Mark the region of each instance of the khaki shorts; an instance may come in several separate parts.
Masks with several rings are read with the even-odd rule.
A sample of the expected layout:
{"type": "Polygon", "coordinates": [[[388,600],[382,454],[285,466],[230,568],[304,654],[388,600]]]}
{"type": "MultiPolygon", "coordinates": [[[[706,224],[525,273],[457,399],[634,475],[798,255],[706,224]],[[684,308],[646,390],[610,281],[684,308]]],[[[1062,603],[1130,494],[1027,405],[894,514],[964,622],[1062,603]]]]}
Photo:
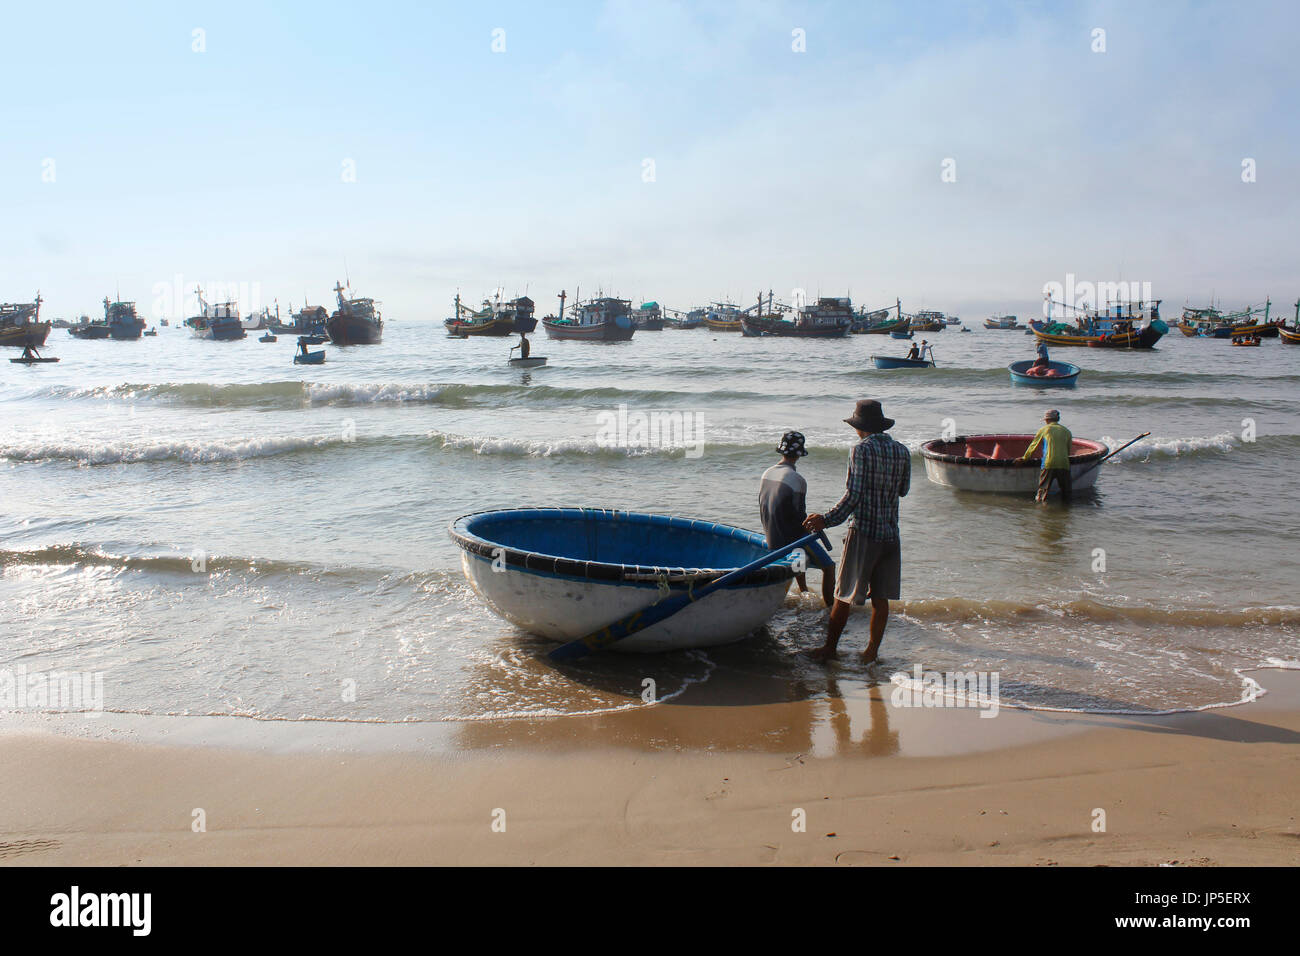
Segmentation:
{"type": "Polygon", "coordinates": [[[896,600],[900,598],[901,578],[901,554],[899,541],[876,541],[858,533],[857,528],[851,528],[845,538],[843,555],[840,561],[836,589],[836,599],[855,605],[864,605],[869,598],[885,598],[896,600]]]}

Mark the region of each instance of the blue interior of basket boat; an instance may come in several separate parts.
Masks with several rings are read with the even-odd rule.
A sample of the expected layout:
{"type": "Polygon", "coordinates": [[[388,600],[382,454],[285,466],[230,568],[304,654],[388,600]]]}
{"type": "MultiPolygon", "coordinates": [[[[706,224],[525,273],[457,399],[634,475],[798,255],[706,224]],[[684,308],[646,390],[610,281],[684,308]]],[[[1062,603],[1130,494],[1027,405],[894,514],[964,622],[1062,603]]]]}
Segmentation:
{"type": "Polygon", "coordinates": [[[456,522],[457,530],[507,548],[582,561],[645,566],[688,568],[734,568],[746,564],[767,552],[763,536],[725,525],[660,515],[591,509],[522,509],[481,513],[456,522]]]}

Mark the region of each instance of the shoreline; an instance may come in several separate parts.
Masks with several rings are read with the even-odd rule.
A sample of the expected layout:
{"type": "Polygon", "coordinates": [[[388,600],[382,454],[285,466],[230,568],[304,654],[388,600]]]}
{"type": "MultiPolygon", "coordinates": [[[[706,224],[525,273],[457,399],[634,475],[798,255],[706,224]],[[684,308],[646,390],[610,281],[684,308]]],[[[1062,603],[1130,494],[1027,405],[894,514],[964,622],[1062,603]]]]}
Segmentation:
{"type": "Polygon", "coordinates": [[[448,728],[391,724],[385,751],[368,735],[291,737],[279,726],[240,741],[224,718],[188,718],[201,723],[143,743],[137,730],[103,724],[97,737],[72,736],[58,728],[7,728],[0,736],[0,755],[23,772],[0,777],[0,863],[15,865],[530,864],[1225,865],[1294,864],[1300,851],[1295,795],[1300,774],[1300,671],[1277,671],[1260,680],[1271,693],[1240,707],[1157,717],[1110,717],[1003,710],[996,719],[980,719],[978,709],[896,707],[884,686],[830,699],[722,706],[671,704],[591,718],[480,722],[448,728]],[[206,832],[194,832],[195,810],[202,810],[206,832]],[[1104,811],[1106,832],[1094,831],[1098,811],[1104,811]],[[805,832],[792,829],[803,810],[805,832]]]}

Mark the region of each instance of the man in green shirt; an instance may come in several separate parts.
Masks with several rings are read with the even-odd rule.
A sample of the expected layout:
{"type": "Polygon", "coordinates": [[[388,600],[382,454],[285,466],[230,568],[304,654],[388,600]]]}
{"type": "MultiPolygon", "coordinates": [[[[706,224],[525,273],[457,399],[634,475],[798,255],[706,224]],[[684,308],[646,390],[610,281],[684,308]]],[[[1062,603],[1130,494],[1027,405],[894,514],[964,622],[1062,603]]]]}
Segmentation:
{"type": "Polygon", "coordinates": [[[1043,426],[1038,430],[1021,460],[1027,461],[1042,442],[1043,446],[1041,469],[1036,498],[1040,502],[1045,502],[1053,480],[1059,485],[1063,502],[1069,504],[1071,499],[1071,478],[1069,457],[1072,438],[1071,432],[1059,423],[1060,412],[1052,408],[1045,413],[1043,426]]]}

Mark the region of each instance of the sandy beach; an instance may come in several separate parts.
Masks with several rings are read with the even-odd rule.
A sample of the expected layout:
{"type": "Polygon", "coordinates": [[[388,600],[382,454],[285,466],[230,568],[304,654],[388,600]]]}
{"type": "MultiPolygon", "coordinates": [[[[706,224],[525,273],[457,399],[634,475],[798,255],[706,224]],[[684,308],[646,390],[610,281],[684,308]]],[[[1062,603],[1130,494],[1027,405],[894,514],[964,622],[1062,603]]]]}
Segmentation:
{"type": "Polygon", "coordinates": [[[1254,674],[1269,693],[1254,704],[1165,717],[1124,718],[1006,711],[986,720],[976,710],[899,708],[889,701],[888,684],[831,700],[729,706],[664,705],[610,715],[537,721],[474,722],[450,728],[406,728],[403,741],[389,727],[373,738],[345,737],[356,729],[336,725],[307,743],[292,725],[224,719],[195,722],[178,742],[163,744],[115,726],[95,739],[46,730],[10,731],[0,738],[0,757],[22,771],[0,777],[0,862],[12,865],[359,865],[392,864],[521,865],[1293,865],[1300,859],[1296,799],[1300,769],[1300,673],[1272,669],[1254,674]]]}

